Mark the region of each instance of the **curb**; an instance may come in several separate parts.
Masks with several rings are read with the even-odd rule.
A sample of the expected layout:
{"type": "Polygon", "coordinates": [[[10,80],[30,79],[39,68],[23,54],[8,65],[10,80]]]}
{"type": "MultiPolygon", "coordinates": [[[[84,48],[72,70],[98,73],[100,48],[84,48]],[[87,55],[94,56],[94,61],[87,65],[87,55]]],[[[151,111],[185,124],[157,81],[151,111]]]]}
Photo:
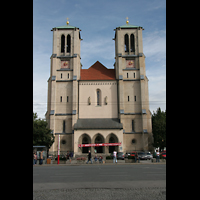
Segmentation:
{"type": "Polygon", "coordinates": [[[77,163],[71,164],[47,164],[37,165],[33,165],[33,167],[48,166],[80,166],[85,165],[83,166],[91,165],[95,166],[96,165],[102,166],[103,165],[148,165],[146,164],[155,165],[160,165],[160,164],[164,165],[166,164],[166,160],[165,162],[161,162],[157,163],[159,162],[155,163],[157,162],[153,163],[118,163],[114,164],[112,163],[98,164],[100,163],[90,164],[92,163],[87,164],[83,163],[83,164],[78,163],[76,164],[77,163]]]}

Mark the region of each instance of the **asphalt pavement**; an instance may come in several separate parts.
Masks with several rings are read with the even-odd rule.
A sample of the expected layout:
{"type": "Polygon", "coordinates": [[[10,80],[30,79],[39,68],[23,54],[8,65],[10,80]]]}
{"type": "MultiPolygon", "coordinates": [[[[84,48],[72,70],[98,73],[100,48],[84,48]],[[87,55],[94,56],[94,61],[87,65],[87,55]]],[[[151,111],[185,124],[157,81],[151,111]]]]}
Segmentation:
{"type": "Polygon", "coordinates": [[[107,165],[103,165],[99,164],[95,165],[90,164],[86,165],[76,165],[72,166],[68,165],[34,166],[33,169],[33,199],[91,199],[91,195],[93,199],[134,199],[145,199],[157,199],[161,200],[166,198],[166,164],[160,164],[146,164],[124,165],[113,164],[107,165]]]}

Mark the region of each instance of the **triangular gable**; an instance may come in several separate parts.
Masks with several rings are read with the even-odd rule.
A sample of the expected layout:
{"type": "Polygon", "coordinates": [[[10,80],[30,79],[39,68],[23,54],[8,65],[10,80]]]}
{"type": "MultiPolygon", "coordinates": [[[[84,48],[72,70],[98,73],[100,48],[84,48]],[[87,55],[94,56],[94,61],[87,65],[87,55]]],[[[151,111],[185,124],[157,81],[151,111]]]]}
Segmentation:
{"type": "Polygon", "coordinates": [[[102,64],[98,61],[92,65],[89,69],[81,69],[81,79],[79,80],[115,80],[115,69],[108,69],[102,64]]]}

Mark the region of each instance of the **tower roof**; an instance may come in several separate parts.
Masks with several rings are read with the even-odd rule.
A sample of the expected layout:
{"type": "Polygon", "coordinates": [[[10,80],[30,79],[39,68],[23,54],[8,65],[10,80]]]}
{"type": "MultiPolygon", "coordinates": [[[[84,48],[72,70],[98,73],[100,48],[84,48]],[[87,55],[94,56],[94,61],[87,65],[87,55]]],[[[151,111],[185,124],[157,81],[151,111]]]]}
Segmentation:
{"type": "Polygon", "coordinates": [[[78,30],[78,27],[76,27],[69,25],[62,25],[64,26],[55,27],[51,29],[57,28],[55,29],[73,29],[77,28],[78,30]]]}
{"type": "Polygon", "coordinates": [[[116,28],[137,28],[141,26],[139,26],[128,24],[124,24],[126,25],[123,25],[116,28]]]}
{"type": "Polygon", "coordinates": [[[81,69],[81,79],[79,80],[115,80],[115,69],[108,69],[98,61],[92,65],[89,69],[81,69]]]}

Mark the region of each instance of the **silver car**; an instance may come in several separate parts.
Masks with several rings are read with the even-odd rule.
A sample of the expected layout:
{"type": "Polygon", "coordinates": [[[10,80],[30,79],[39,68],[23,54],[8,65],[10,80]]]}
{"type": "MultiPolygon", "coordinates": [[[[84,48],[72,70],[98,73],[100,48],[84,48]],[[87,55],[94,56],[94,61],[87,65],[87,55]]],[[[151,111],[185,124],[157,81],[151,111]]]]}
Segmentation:
{"type": "Polygon", "coordinates": [[[151,160],[152,158],[153,160],[153,155],[149,152],[145,152],[145,153],[147,157],[147,159],[151,160]]]}

